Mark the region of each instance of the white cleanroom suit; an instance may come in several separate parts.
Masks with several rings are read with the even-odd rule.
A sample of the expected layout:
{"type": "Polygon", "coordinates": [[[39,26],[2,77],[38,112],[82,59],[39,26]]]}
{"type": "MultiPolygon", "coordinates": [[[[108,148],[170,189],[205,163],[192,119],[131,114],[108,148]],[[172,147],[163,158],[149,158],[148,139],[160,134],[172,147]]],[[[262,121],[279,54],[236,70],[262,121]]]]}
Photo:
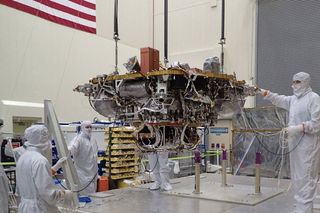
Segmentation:
{"type": "Polygon", "coordinates": [[[23,146],[22,146],[15,148],[11,149],[11,146],[10,148],[8,143],[5,147],[5,155],[6,155],[15,159],[15,162],[18,162],[18,160],[25,151],[25,147],[23,146]]]}
{"type": "MultiPolygon", "coordinates": [[[[4,169],[2,165],[0,165],[0,208],[0,213],[8,213],[8,207],[9,189],[9,182],[4,170],[4,169]]],[[[2,141],[2,137],[0,137],[0,146],[1,148],[2,141]]],[[[0,160],[1,158],[1,151],[0,153],[0,160]]]]}
{"type": "MultiPolygon", "coordinates": [[[[26,150],[24,146],[20,146],[20,147],[15,148],[12,150],[8,149],[5,153],[7,156],[12,157],[14,157],[16,164],[21,156],[25,151],[26,150]]],[[[67,158],[68,157],[63,157],[59,159],[54,166],[51,167],[52,173],[55,174],[61,167],[62,169],[62,165],[66,162],[67,158]]]]}
{"type": "Polygon", "coordinates": [[[46,127],[42,125],[34,125],[26,129],[26,137],[29,141],[25,143],[26,147],[26,150],[17,163],[16,174],[17,185],[21,200],[18,212],[25,213],[52,213],[59,212],[56,204],[59,200],[66,199],[72,199],[72,192],[68,190],[61,190],[55,187],[51,175],[50,164],[45,156],[50,148],[50,144],[48,131],[46,127]]]}
{"type": "Polygon", "coordinates": [[[71,142],[68,148],[72,155],[74,160],[74,164],[77,171],[80,183],[79,190],[84,189],[78,193],[81,195],[87,195],[96,192],[97,182],[97,174],[98,170],[97,157],[97,153],[98,149],[96,143],[91,142],[92,125],[90,121],[85,121],[81,123],[81,130],[80,134],[75,137],[71,142]]]}
{"type": "Polygon", "coordinates": [[[168,152],[159,152],[157,153],[152,153],[148,154],[149,166],[150,171],[153,172],[154,176],[154,182],[150,187],[151,190],[156,190],[161,188],[162,189],[166,191],[172,190],[172,187],[170,183],[169,175],[170,169],[168,161],[168,152]]]}
{"type": "Polygon", "coordinates": [[[310,83],[310,75],[303,72],[299,72],[293,76],[293,82],[292,86],[294,95],[290,96],[279,95],[265,90],[261,90],[266,99],[271,101],[275,105],[289,111],[289,126],[287,130],[289,137],[289,150],[293,150],[290,154],[290,158],[291,180],[292,178],[295,193],[294,197],[296,201],[295,209],[294,212],[301,213],[312,213],[313,201],[316,195],[317,183],[320,163],[320,145],[319,141],[320,125],[320,96],[311,90],[310,83]]]}

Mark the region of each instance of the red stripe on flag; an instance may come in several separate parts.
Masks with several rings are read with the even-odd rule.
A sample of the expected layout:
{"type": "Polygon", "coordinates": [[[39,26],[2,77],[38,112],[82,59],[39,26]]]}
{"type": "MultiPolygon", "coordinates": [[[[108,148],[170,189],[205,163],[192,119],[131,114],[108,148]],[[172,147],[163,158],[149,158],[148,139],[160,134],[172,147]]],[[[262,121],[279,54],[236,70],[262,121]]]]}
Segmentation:
{"type": "Polygon", "coordinates": [[[51,21],[62,24],[63,25],[71,27],[77,29],[96,34],[96,28],[89,27],[84,25],[67,20],[59,17],[54,16],[50,14],[44,13],[46,12],[39,11],[39,12],[38,16],[51,21]]]}
{"type": "Polygon", "coordinates": [[[95,9],[94,10],[96,9],[96,5],[86,1],[82,0],[68,0],[70,1],[83,6],[87,7],[91,9],[95,9]]]}
{"type": "Polygon", "coordinates": [[[28,6],[12,0],[0,0],[0,4],[3,4],[8,6],[14,8],[21,10],[30,14],[35,15],[50,21],[64,25],[70,27],[88,32],[92,33],[96,33],[96,29],[91,27],[72,22],[73,21],[66,20],[62,18],[51,15],[34,8],[28,6]]]}
{"type": "Polygon", "coordinates": [[[65,6],[57,3],[50,0],[34,0],[40,3],[50,7],[64,12],[81,18],[91,21],[95,22],[96,21],[96,17],[71,8],[65,6]]]}
{"type": "Polygon", "coordinates": [[[8,6],[14,8],[21,10],[34,15],[37,15],[38,10],[34,8],[30,7],[27,6],[19,3],[12,0],[0,0],[0,4],[3,4],[8,6]]]}

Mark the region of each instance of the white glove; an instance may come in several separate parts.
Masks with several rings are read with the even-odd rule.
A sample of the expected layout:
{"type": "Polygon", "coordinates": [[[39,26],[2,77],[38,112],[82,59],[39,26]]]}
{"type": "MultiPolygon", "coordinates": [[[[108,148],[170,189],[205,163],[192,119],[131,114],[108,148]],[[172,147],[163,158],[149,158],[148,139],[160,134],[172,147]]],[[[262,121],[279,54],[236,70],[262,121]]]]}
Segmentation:
{"type": "Polygon", "coordinates": [[[261,89],[263,88],[259,88],[258,87],[257,94],[259,94],[263,96],[267,96],[269,92],[269,90],[261,89]]]}
{"type": "Polygon", "coordinates": [[[64,193],[63,199],[67,201],[69,201],[73,200],[73,192],[70,190],[65,190],[64,193]]]}
{"type": "Polygon", "coordinates": [[[6,156],[12,157],[13,159],[14,155],[14,152],[10,145],[10,144],[7,143],[5,146],[5,151],[4,151],[6,156]]]}
{"type": "Polygon", "coordinates": [[[63,165],[66,161],[67,159],[67,157],[63,157],[59,159],[55,165],[50,168],[55,171],[55,172],[59,170],[63,165]]]}
{"type": "Polygon", "coordinates": [[[297,134],[299,133],[303,133],[304,129],[303,124],[299,124],[301,125],[291,126],[288,127],[284,130],[287,132],[288,136],[292,136],[297,134]]]}
{"type": "Polygon", "coordinates": [[[179,162],[178,161],[174,161],[174,170],[173,168],[174,174],[179,174],[180,172],[179,162]]]}
{"type": "Polygon", "coordinates": [[[75,205],[73,198],[73,192],[69,190],[65,190],[64,192],[63,201],[63,207],[72,209],[73,207],[74,209],[75,205]]]}

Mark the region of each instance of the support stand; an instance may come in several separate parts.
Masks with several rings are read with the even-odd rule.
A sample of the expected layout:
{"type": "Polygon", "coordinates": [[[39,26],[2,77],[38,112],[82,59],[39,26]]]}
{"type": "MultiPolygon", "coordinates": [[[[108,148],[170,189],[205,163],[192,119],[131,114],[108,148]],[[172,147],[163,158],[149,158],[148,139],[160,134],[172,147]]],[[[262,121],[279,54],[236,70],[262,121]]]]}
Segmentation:
{"type": "Polygon", "coordinates": [[[222,179],[221,184],[222,182],[221,186],[223,187],[226,187],[227,185],[227,177],[226,173],[227,161],[227,153],[225,149],[223,150],[222,151],[222,170],[221,175],[222,173],[222,179]]]}
{"type": "Polygon", "coordinates": [[[196,194],[200,194],[201,193],[200,190],[200,170],[201,158],[201,154],[199,150],[195,150],[194,152],[195,168],[195,185],[194,192],[192,193],[196,194]]]}
{"type": "Polygon", "coordinates": [[[256,152],[256,158],[255,175],[255,192],[256,194],[260,194],[261,192],[261,177],[260,173],[261,165],[261,154],[260,152],[256,152]]]}

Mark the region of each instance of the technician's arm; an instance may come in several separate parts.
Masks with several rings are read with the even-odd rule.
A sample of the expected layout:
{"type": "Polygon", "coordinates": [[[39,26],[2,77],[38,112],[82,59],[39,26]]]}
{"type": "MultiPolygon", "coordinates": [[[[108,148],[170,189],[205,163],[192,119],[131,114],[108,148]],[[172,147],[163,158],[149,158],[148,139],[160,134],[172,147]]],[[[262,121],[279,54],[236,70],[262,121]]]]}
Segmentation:
{"type": "Polygon", "coordinates": [[[304,127],[304,132],[307,133],[311,134],[315,134],[320,132],[320,97],[318,96],[317,95],[310,103],[310,105],[309,105],[307,110],[309,110],[311,115],[311,120],[304,122],[303,121],[304,127]]]}
{"type": "Polygon", "coordinates": [[[290,102],[291,96],[279,95],[277,93],[273,93],[269,91],[268,91],[264,97],[265,100],[268,100],[272,102],[272,104],[273,104],[278,107],[283,108],[289,111],[290,106],[290,102]]]}
{"type": "Polygon", "coordinates": [[[5,150],[4,151],[5,155],[13,158],[14,157],[14,153],[13,149],[11,149],[10,145],[7,143],[5,146],[5,150]]]}
{"type": "Polygon", "coordinates": [[[75,156],[79,153],[78,152],[80,145],[79,137],[77,135],[71,142],[69,146],[68,147],[69,152],[70,150],[71,155],[75,156]]]}

